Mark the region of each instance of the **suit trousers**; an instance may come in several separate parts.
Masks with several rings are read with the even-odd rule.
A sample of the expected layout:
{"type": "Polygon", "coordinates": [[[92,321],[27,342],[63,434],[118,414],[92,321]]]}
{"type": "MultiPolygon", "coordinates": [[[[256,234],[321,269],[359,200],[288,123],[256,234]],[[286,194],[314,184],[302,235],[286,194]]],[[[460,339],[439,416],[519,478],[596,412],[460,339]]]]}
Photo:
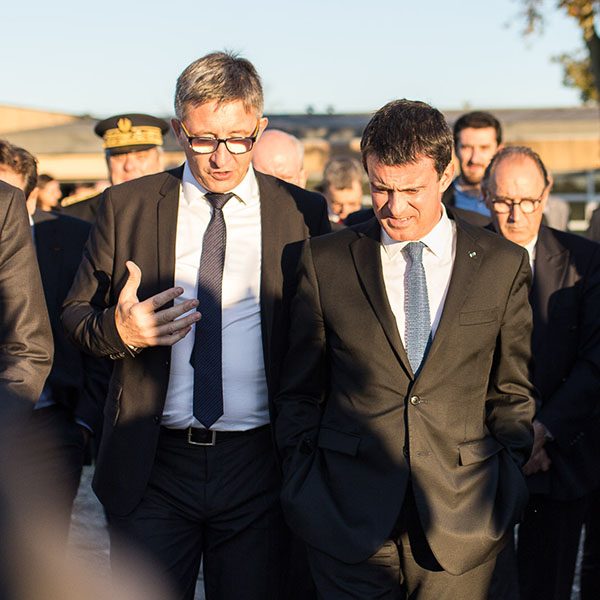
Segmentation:
{"type": "Polygon", "coordinates": [[[60,533],[64,535],[64,544],[67,540],[73,503],[79,486],[84,460],[86,444],[81,426],[76,423],[72,411],[57,403],[33,411],[32,419],[36,434],[34,455],[41,478],[41,485],[47,488],[40,491],[46,494],[51,493],[56,499],[57,516],[60,533]]]}
{"type": "Polygon", "coordinates": [[[543,494],[532,494],[518,529],[517,557],[519,576],[520,600],[570,600],[581,531],[586,509],[586,498],[565,501],[555,500],[543,494]]]}
{"type": "Polygon", "coordinates": [[[590,495],[587,508],[587,516],[585,522],[585,537],[583,557],[581,571],[581,600],[598,600],[600,597],[600,489],[597,489],[590,495]]]}
{"type": "Polygon", "coordinates": [[[428,544],[419,520],[412,492],[409,486],[397,525],[390,537],[374,555],[359,564],[347,564],[311,547],[308,548],[309,562],[320,600],[486,600],[496,558],[490,560],[459,576],[452,575],[444,571],[435,558],[428,544]]]}
{"type": "Polygon", "coordinates": [[[190,445],[184,436],[174,436],[162,428],[148,487],[139,505],[127,516],[108,515],[111,541],[111,565],[117,572],[127,553],[127,544],[133,542],[156,566],[174,590],[174,597],[183,600],[193,600],[202,558],[206,600],[278,600],[281,596],[283,573],[286,562],[286,531],[279,503],[280,477],[275,458],[270,428],[262,427],[220,442],[213,446],[190,445]]]}

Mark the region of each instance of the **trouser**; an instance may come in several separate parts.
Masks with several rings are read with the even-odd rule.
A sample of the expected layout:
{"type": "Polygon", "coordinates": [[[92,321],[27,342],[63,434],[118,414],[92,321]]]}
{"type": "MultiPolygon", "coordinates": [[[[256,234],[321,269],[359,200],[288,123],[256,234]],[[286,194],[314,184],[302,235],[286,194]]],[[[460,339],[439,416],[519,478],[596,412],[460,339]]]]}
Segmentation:
{"type": "Polygon", "coordinates": [[[35,445],[32,451],[42,481],[41,494],[48,494],[47,499],[56,498],[56,513],[59,530],[64,536],[64,543],[67,539],[72,508],[79,486],[85,454],[85,441],[81,426],[75,422],[72,412],[58,403],[32,411],[32,419],[36,432],[33,441],[35,445]]]}
{"type": "Polygon", "coordinates": [[[374,555],[359,564],[347,564],[312,547],[308,549],[309,561],[319,600],[486,600],[495,562],[494,558],[461,575],[455,576],[444,571],[435,558],[428,544],[419,519],[410,488],[406,495],[398,524],[390,537],[374,555]]]}
{"type": "Polygon", "coordinates": [[[581,530],[585,514],[586,498],[565,501],[555,500],[546,495],[532,494],[521,521],[518,532],[517,555],[520,595],[521,600],[570,600],[581,530]]]}
{"type": "Polygon", "coordinates": [[[585,537],[583,557],[581,571],[581,600],[598,600],[600,597],[600,489],[594,491],[588,499],[587,514],[585,522],[585,537]]]}
{"type": "Polygon", "coordinates": [[[132,541],[150,557],[171,584],[177,599],[192,600],[202,558],[206,600],[276,600],[282,597],[281,592],[287,558],[287,536],[279,503],[280,481],[269,427],[262,427],[219,442],[212,446],[190,445],[183,433],[162,429],[149,484],[140,504],[127,516],[109,515],[109,527],[111,538],[111,563],[116,571],[122,563],[124,540],[132,541]]]}

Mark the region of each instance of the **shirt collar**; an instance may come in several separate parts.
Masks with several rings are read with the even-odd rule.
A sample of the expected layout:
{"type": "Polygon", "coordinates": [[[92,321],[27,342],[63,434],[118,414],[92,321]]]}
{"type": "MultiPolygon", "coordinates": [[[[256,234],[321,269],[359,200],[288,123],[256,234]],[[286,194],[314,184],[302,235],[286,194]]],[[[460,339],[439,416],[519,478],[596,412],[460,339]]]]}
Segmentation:
{"type": "Polygon", "coordinates": [[[452,244],[453,232],[453,228],[452,223],[447,214],[445,206],[442,203],[442,214],[440,219],[430,232],[419,240],[396,241],[391,238],[385,230],[381,227],[381,242],[386,252],[390,258],[397,256],[410,241],[422,241],[430,252],[439,257],[444,255],[448,246],[452,244]]]}
{"type": "MultiPolygon", "coordinates": [[[[258,202],[259,196],[259,192],[258,183],[252,165],[250,165],[247,173],[242,181],[234,188],[230,191],[240,203],[248,206],[258,202]]],[[[199,183],[193,175],[187,161],[186,160],[182,179],[182,183],[184,200],[188,205],[198,198],[204,199],[205,194],[210,192],[206,188],[199,183]]]]}
{"type": "Polygon", "coordinates": [[[538,239],[538,234],[536,234],[534,238],[528,243],[523,247],[528,251],[530,262],[531,263],[535,260],[536,254],[536,247],[538,239]]]}

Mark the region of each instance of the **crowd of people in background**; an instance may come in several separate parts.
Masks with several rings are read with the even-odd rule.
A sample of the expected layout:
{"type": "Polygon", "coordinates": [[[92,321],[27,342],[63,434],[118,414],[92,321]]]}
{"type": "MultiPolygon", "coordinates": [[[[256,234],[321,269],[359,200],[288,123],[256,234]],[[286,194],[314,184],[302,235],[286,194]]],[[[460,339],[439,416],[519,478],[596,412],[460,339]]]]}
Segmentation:
{"type": "Polygon", "coordinates": [[[217,51],[193,62],[178,76],[172,122],[136,112],[99,120],[94,131],[103,139],[109,181],[63,195],[67,188],[49,174],[38,174],[34,155],[0,139],[0,384],[3,390],[0,470],[0,598],[24,598],[21,571],[9,560],[22,532],[12,530],[12,510],[24,520],[31,509],[21,478],[54,506],[54,542],[64,550],[83,464],[95,462],[94,489],[107,515],[113,572],[126,578],[132,550],[146,559],[174,599],[192,600],[202,564],[206,600],[281,599],[570,600],[581,536],[585,532],[581,582],[581,600],[600,598],[600,212],[594,214],[585,236],[568,232],[569,204],[552,194],[552,177],[540,156],[528,147],[504,145],[501,123],[487,111],[465,113],[450,128],[440,111],[420,101],[397,100],[377,110],[362,135],[360,157],[331,156],[316,190],[308,190],[302,141],[284,131],[267,128],[260,77],[249,60],[217,51]],[[165,171],[162,142],[171,126],[186,157],[183,166],[165,171]]]}

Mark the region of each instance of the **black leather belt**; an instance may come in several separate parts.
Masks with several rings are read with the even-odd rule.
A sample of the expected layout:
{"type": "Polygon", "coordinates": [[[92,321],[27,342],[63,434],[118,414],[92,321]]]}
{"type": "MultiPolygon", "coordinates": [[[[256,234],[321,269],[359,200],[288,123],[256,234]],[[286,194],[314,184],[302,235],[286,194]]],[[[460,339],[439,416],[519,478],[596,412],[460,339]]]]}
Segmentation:
{"type": "Polygon", "coordinates": [[[165,427],[161,427],[162,434],[187,441],[190,445],[207,446],[214,446],[219,443],[238,437],[246,435],[250,435],[266,429],[270,426],[268,424],[260,427],[248,430],[232,431],[219,431],[200,428],[192,428],[191,426],[186,429],[174,429],[165,427]]]}

